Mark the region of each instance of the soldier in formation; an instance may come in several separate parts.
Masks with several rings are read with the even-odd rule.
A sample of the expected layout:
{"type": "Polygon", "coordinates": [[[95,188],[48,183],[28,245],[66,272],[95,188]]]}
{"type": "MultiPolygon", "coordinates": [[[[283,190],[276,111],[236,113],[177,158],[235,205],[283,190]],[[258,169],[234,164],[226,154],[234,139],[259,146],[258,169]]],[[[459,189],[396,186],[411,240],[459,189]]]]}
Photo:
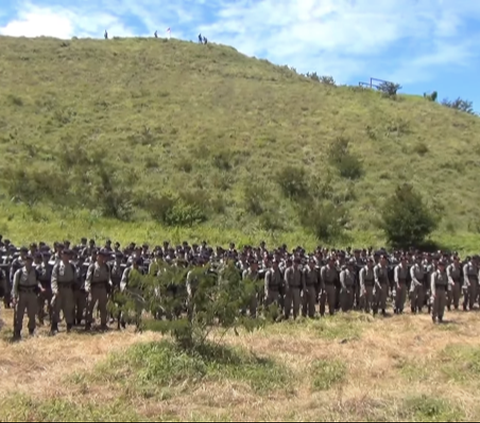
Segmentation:
{"type": "Polygon", "coordinates": [[[370,249],[341,251],[319,247],[309,255],[301,246],[289,251],[285,245],[269,250],[263,241],[259,247],[246,246],[238,250],[233,242],[228,249],[209,247],[206,242],[190,245],[187,241],[175,247],[166,242],[153,248],[133,243],[122,249],[118,242],[113,245],[109,239],[100,249],[95,240],[83,238],[77,246],[72,247],[69,241],[57,242],[51,247],[43,242],[19,248],[0,237],[0,290],[6,308],[14,307],[14,331],[16,339],[20,337],[25,312],[29,318],[28,328],[31,335],[38,324],[42,325],[47,317],[50,322],[52,336],[58,332],[61,319],[65,320],[67,333],[75,326],[84,325],[85,330],[91,330],[96,309],[100,317],[100,329],[105,330],[116,320],[119,328],[126,326],[127,320],[122,314],[108,313],[108,303],[114,301],[117,292],[127,293],[133,297],[136,305],[135,323],[138,328],[144,306],[141,288],[135,285],[135,274],[147,274],[160,275],[168,269],[185,269],[185,281],[172,281],[164,294],[178,299],[185,290],[185,304],[179,306],[170,318],[179,317],[183,312],[192,317],[194,311],[191,306],[200,273],[216,274],[221,282],[223,268],[229,263],[234,263],[240,277],[253,288],[241,311],[256,319],[264,309],[275,306],[282,319],[296,318],[301,315],[312,318],[342,311],[361,310],[366,313],[386,315],[391,302],[394,314],[402,314],[408,300],[413,314],[422,313],[427,307],[434,322],[443,321],[445,308],[458,310],[461,303],[465,311],[473,310],[479,303],[479,256],[468,257],[462,262],[458,254],[442,252],[433,254],[416,251],[374,251],[370,249]]]}

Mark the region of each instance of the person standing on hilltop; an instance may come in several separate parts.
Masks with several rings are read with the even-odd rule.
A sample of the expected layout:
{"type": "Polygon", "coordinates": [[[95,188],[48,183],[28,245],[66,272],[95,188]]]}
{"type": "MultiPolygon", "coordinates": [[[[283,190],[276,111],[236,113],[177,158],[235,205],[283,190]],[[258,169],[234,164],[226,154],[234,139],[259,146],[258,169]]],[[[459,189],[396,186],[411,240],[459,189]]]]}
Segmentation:
{"type": "Polygon", "coordinates": [[[108,39],[108,33],[106,29],[104,33],[104,38],[107,39],[108,39]]]}

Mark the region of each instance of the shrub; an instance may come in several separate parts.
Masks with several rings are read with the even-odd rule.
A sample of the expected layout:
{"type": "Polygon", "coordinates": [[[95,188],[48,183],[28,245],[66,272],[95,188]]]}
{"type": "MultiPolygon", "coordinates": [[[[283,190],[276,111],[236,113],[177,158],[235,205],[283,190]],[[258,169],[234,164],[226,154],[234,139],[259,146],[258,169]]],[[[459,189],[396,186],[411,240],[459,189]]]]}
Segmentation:
{"type": "Polygon", "coordinates": [[[421,195],[414,190],[410,184],[405,184],[397,187],[395,192],[386,202],[382,210],[382,227],[386,235],[388,240],[392,245],[400,247],[406,247],[419,246],[424,242],[425,238],[435,230],[438,224],[438,217],[427,206],[423,201],[421,195]]]}
{"type": "Polygon", "coordinates": [[[300,220],[302,225],[306,230],[310,231],[316,236],[319,241],[324,241],[329,242],[339,238],[342,234],[348,221],[348,217],[347,210],[340,205],[335,205],[331,202],[325,201],[323,202],[315,202],[312,204],[303,204],[298,210],[300,220]]]}
{"type": "Polygon", "coordinates": [[[402,89],[401,85],[391,82],[383,82],[376,88],[380,91],[387,96],[393,98],[397,95],[398,91],[402,89]]]}
{"type": "Polygon", "coordinates": [[[328,153],[328,157],[331,164],[336,167],[342,177],[344,178],[353,180],[361,178],[363,174],[363,166],[361,161],[355,156],[350,153],[349,148],[349,140],[345,138],[341,137],[335,140],[330,146],[328,153]]]}
{"type": "Polygon", "coordinates": [[[309,195],[309,183],[307,171],[303,167],[287,166],[282,169],[277,175],[276,179],[282,191],[285,196],[291,199],[300,199],[309,195]]]}
{"type": "Polygon", "coordinates": [[[186,268],[181,266],[169,266],[165,268],[159,264],[153,264],[149,275],[142,275],[138,273],[132,273],[129,285],[142,294],[133,297],[119,294],[117,302],[126,314],[135,313],[135,302],[141,302],[143,307],[157,317],[159,320],[142,322],[148,329],[170,334],[181,348],[190,349],[205,344],[212,329],[219,326],[226,330],[242,326],[249,330],[257,327],[262,324],[261,319],[253,319],[242,316],[241,311],[260,287],[261,282],[255,282],[251,280],[243,280],[234,263],[225,263],[215,271],[205,267],[186,268]],[[186,284],[186,276],[191,271],[189,279],[193,288],[193,294],[189,297],[186,284]],[[172,286],[175,290],[175,295],[172,295],[172,286]],[[168,320],[160,320],[163,315],[168,320]]]}
{"type": "Polygon", "coordinates": [[[473,115],[477,115],[476,114],[473,108],[473,103],[471,102],[472,101],[464,100],[459,97],[455,100],[451,101],[447,99],[442,100],[442,105],[457,110],[473,115]]]}
{"type": "Polygon", "coordinates": [[[428,100],[429,101],[436,102],[438,97],[438,95],[437,91],[434,91],[430,94],[424,93],[424,98],[428,100]]]}

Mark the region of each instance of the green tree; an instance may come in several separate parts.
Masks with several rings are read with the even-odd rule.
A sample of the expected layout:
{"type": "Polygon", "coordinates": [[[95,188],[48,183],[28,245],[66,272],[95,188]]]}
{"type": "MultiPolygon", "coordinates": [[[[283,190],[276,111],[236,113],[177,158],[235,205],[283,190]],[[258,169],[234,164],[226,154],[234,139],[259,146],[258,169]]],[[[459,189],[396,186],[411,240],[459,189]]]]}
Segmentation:
{"type": "Polygon", "coordinates": [[[395,192],[386,202],[382,211],[382,227],[390,244],[394,246],[403,247],[417,246],[423,243],[428,235],[432,233],[437,227],[438,223],[438,216],[430,210],[423,200],[420,194],[416,192],[410,184],[404,184],[397,187],[395,192]]]}
{"type": "Polygon", "coordinates": [[[252,319],[243,315],[241,311],[249,302],[250,298],[258,292],[259,283],[249,280],[243,280],[239,271],[233,263],[221,265],[215,270],[202,266],[189,267],[173,266],[163,263],[159,263],[152,266],[150,275],[136,274],[129,283],[129,289],[123,294],[118,294],[115,300],[117,307],[116,312],[122,311],[128,315],[135,314],[139,308],[143,308],[157,319],[153,320],[147,319],[142,321],[141,328],[170,334],[182,349],[192,349],[204,345],[213,329],[222,328],[225,335],[230,329],[241,327],[252,330],[262,324],[261,319],[252,319]],[[187,289],[187,274],[191,271],[189,279],[191,289],[187,289]]]}

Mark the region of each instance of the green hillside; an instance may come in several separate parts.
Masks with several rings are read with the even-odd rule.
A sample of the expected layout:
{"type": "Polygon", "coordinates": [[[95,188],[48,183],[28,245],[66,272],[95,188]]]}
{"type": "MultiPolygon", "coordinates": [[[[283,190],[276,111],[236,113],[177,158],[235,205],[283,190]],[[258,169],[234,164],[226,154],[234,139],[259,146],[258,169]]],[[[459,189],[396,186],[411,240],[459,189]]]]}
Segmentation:
{"type": "Polygon", "coordinates": [[[400,181],[411,181],[443,218],[434,239],[465,250],[480,248],[478,169],[480,164],[480,119],[413,96],[401,95],[393,99],[376,92],[355,87],[336,87],[315,82],[288,69],[241,55],[232,47],[150,39],[78,40],[32,39],[0,37],[0,174],[2,179],[0,204],[0,232],[18,242],[36,238],[52,240],[58,237],[113,236],[123,241],[189,237],[206,238],[211,242],[272,240],[313,245],[319,242],[313,232],[326,233],[324,243],[383,243],[378,227],[379,207],[400,181]],[[336,153],[348,141],[348,161],[336,153]],[[348,237],[335,238],[339,225],[346,228],[348,237]]]}

